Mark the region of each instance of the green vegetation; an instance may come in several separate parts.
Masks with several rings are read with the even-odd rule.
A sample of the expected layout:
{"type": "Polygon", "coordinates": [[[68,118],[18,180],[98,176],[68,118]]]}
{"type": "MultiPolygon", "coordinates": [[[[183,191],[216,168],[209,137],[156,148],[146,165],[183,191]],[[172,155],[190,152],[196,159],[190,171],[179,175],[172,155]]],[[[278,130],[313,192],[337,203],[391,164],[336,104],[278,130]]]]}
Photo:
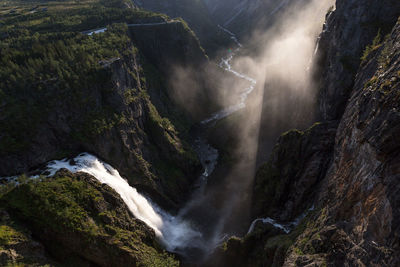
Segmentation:
{"type": "MultiPolygon", "coordinates": [[[[156,248],[154,238],[141,222],[134,220],[129,216],[125,206],[121,206],[116,204],[110,205],[110,196],[117,197],[116,192],[107,192],[112,189],[104,188],[96,181],[83,174],[63,173],[52,178],[32,180],[24,184],[18,186],[12,191],[1,197],[1,203],[9,210],[28,225],[35,232],[40,232],[39,238],[47,245],[51,245],[48,240],[53,240],[61,247],[56,249],[67,249],[78,255],[85,257],[86,253],[90,255],[92,249],[99,249],[112,260],[116,255],[131,255],[132,259],[136,259],[139,266],[177,266],[177,261],[166,253],[156,248]],[[70,239],[76,239],[72,248],[63,237],[68,235],[70,239]]],[[[7,226],[0,226],[0,247],[18,238],[24,238],[21,234],[17,233],[7,226]]]]}
{"type": "Polygon", "coordinates": [[[388,71],[388,69],[391,64],[391,60],[394,58],[392,53],[394,53],[393,46],[394,48],[393,42],[389,41],[390,35],[387,35],[384,39],[381,44],[382,47],[376,57],[377,59],[378,67],[377,71],[371,79],[367,81],[364,85],[364,90],[367,89],[371,91],[378,91],[386,95],[392,92],[395,84],[400,76],[400,72],[395,70],[393,74],[389,75],[385,78],[380,79],[380,77],[384,77],[382,74],[388,71]]]}
{"type": "Polygon", "coordinates": [[[373,76],[372,78],[365,83],[364,88],[365,89],[367,89],[371,87],[372,85],[372,87],[377,83],[378,79],[376,76],[373,76]]]}
{"type": "MultiPolygon", "coordinates": [[[[123,150],[127,158],[135,158],[138,163],[138,176],[146,176],[140,182],[147,185],[155,182],[151,178],[160,179],[172,192],[178,192],[178,185],[186,179],[183,169],[197,162],[197,157],[187,144],[177,137],[181,131],[185,134],[189,127],[182,112],[166,110],[160,113],[150,99],[148,87],[159,82],[157,90],[166,84],[157,69],[146,61],[132,42],[126,23],[141,23],[165,21],[167,16],[123,7],[132,3],[124,0],[100,1],[95,0],[42,2],[20,1],[7,2],[1,1],[0,20],[0,156],[26,153],[39,137],[57,136],[61,147],[56,147],[55,158],[67,156],[75,151],[74,146],[87,147],[92,145],[103,135],[124,130],[127,134],[138,133],[139,141],[135,140],[133,146],[144,140],[149,140],[154,151],[154,162],[147,162],[139,150],[129,144],[132,151],[123,150]],[[83,31],[106,27],[106,31],[100,34],[86,35],[83,31]],[[137,118],[136,110],[142,118],[137,118]]],[[[56,254],[64,248],[74,249],[58,237],[69,234],[73,238],[79,237],[77,247],[90,249],[90,245],[97,245],[112,257],[119,253],[133,255],[139,266],[176,266],[177,262],[173,257],[159,249],[149,231],[142,224],[129,218],[129,228],[119,214],[111,210],[102,190],[85,180],[73,175],[64,175],[57,178],[29,180],[24,175],[18,178],[18,185],[11,183],[0,187],[0,203],[22,221],[29,222],[29,228],[37,233],[44,229],[51,239],[58,239],[60,248],[43,240],[46,246],[53,247],[56,254]]],[[[0,231],[0,240],[11,240],[13,235],[10,229],[2,227],[0,231]]]]}
{"type": "MultiPolygon", "coordinates": [[[[178,169],[176,159],[188,160],[188,164],[197,163],[197,157],[187,144],[180,139],[186,135],[190,125],[187,121],[183,112],[170,108],[171,100],[162,98],[161,106],[168,106],[161,116],[149,96],[149,90],[163,91],[166,83],[156,68],[147,62],[131,41],[126,23],[156,22],[167,20],[166,16],[135,9],[120,8],[128,4],[121,0],[112,1],[82,1],[78,3],[66,1],[40,3],[23,1],[18,2],[21,8],[16,12],[7,14],[5,5],[0,23],[0,108],[1,114],[0,156],[25,153],[31,149],[34,142],[46,130],[53,131],[48,135],[65,138],[55,156],[70,156],[75,150],[66,145],[89,147],[93,145],[103,134],[115,132],[128,128],[130,133],[137,133],[141,136],[149,135],[159,147],[157,153],[161,150],[173,153],[173,166],[178,169]],[[148,129],[141,129],[132,113],[138,107],[148,113],[141,116],[148,121],[148,129]],[[102,27],[108,27],[104,33],[89,36],[81,32],[102,27]],[[49,7],[47,11],[30,12],[36,5],[49,7]],[[156,85],[155,89],[147,89],[156,85]],[[64,4],[69,8],[63,9],[64,4]]],[[[154,176],[150,163],[143,159],[139,152],[133,151],[134,156],[140,164],[139,168],[146,178],[154,176]]]]}
{"type": "Polygon", "coordinates": [[[281,198],[284,198],[291,183],[301,172],[304,159],[304,143],[314,139],[314,137],[319,131],[318,129],[323,126],[320,122],[316,122],[310,127],[304,131],[293,129],[286,132],[281,135],[271,154],[269,161],[262,165],[257,171],[255,179],[254,198],[258,200],[254,203],[255,210],[261,214],[270,214],[272,208],[278,208],[281,204],[281,198]]]}
{"type": "Polygon", "coordinates": [[[268,239],[265,245],[266,248],[270,248],[271,249],[279,247],[283,247],[286,251],[293,243],[294,242],[290,236],[285,234],[286,235],[278,235],[268,239]]]}
{"type": "MultiPolygon", "coordinates": [[[[2,2],[0,24],[0,106],[2,117],[0,124],[2,131],[0,138],[0,154],[18,153],[29,148],[38,130],[55,108],[62,106],[69,110],[78,110],[84,115],[77,118],[70,118],[73,130],[72,138],[81,142],[89,142],[96,136],[120,123],[126,122],[126,116],[106,103],[96,103],[96,95],[93,95],[93,88],[100,88],[104,100],[112,93],[111,74],[106,64],[119,58],[126,59],[137,55],[137,50],[132,44],[127,32],[126,23],[155,22],[166,20],[166,16],[136,9],[123,8],[128,2],[123,0],[103,1],[84,0],[79,2],[71,1],[60,1],[38,2],[24,1],[2,2]],[[80,32],[108,26],[105,33],[88,36],[80,32]]],[[[132,94],[128,89],[125,93],[127,105],[138,99],[135,95],[136,88],[132,88],[132,94]]]]}
{"type": "Polygon", "coordinates": [[[72,229],[75,231],[94,233],[98,230],[94,222],[89,221],[89,216],[81,205],[86,205],[92,201],[100,200],[101,195],[83,181],[75,181],[68,177],[64,177],[54,180],[42,179],[18,186],[15,190],[6,195],[7,203],[13,208],[18,210],[24,218],[34,218],[34,223],[42,227],[50,227],[56,230],[61,231],[66,228],[72,229]]]}
{"type": "Polygon", "coordinates": [[[0,33],[14,34],[19,32],[28,31],[41,33],[59,31],[77,32],[91,29],[100,28],[113,23],[122,23],[159,22],[167,19],[167,16],[142,10],[123,8],[125,1],[121,0],[83,0],[81,1],[45,1],[41,2],[27,1],[11,1],[7,3],[11,6],[3,6],[3,10],[0,33]],[[9,13],[13,9],[19,12],[9,13]],[[31,10],[38,5],[38,9],[31,10]],[[46,7],[48,11],[41,11],[46,7]]]}
{"type": "Polygon", "coordinates": [[[7,182],[6,184],[2,185],[0,185],[0,197],[9,192],[13,189],[14,189],[16,185],[15,182],[7,182]]]}
{"type": "Polygon", "coordinates": [[[320,232],[319,232],[324,224],[328,219],[328,213],[326,208],[320,209],[322,210],[311,212],[295,230],[292,234],[294,238],[293,241],[294,244],[292,249],[295,253],[299,255],[310,254],[314,254],[318,253],[318,247],[315,247],[315,244],[319,244],[322,242],[320,232]]]}
{"type": "Polygon", "coordinates": [[[381,30],[382,29],[379,29],[377,34],[370,45],[367,46],[363,53],[363,55],[361,58],[362,62],[365,62],[368,58],[371,53],[376,51],[380,48],[385,44],[386,44],[383,48],[378,58],[378,62],[381,66],[389,64],[390,58],[388,57],[389,53],[389,49],[390,50],[388,45],[387,42],[390,37],[390,33],[382,37],[381,30]]]}
{"type": "Polygon", "coordinates": [[[382,67],[387,68],[390,64],[391,59],[390,54],[390,53],[392,49],[392,44],[388,41],[390,36],[390,34],[389,34],[387,35],[386,35],[383,41],[384,46],[379,55],[377,61],[378,59],[378,64],[382,67]]]}
{"type": "Polygon", "coordinates": [[[23,233],[18,231],[12,227],[8,225],[0,225],[0,249],[4,249],[5,246],[8,246],[16,243],[22,241],[26,240],[27,238],[23,233]]]}
{"type": "Polygon", "coordinates": [[[85,107],[84,115],[74,122],[75,128],[79,133],[74,136],[78,139],[90,139],[93,135],[100,134],[103,130],[108,129],[114,125],[120,120],[121,114],[116,114],[110,106],[103,105],[99,108],[90,95],[93,87],[99,86],[104,94],[109,94],[112,87],[109,83],[110,72],[102,66],[101,60],[133,56],[137,52],[132,46],[126,32],[126,25],[120,24],[112,24],[105,33],[91,36],[83,35],[77,32],[61,32],[33,33],[26,29],[15,37],[11,34],[1,42],[0,59],[0,84],[2,99],[3,118],[0,122],[0,126],[3,130],[3,135],[0,141],[0,153],[4,154],[17,152],[27,148],[38,129],[39,125],[45,121],[55,107],[59,107],[61,103],[67,108],[74,110],[81,110],[85,107]]]}
{"type": "Polygon", "coordinates": [[[44,252],[38,244],[33,241],[30,232],[18,222],[10,217],[8,213],[0,206],[0,255],[1,253],[0,262],[0,266],[48,266],[49,261],[43,257],[44,252]]]}
{"type": "Polygon", "coordinates": [[[310,239],[302,235],[307,231],[316,231],[315,221],[319,216],[317,211],[313,211],[308,213],[301,223],[288,234],[284,234],[273,226],[269,224],[263,224],[255,228],[253,232],[240,239],[233,237],[223,244],[220,251],[230,265],[245,266],[282,266],[284,260],[288,250],[293,249],[294,252],[300,255],[304,255],[307,250],[310,246],[310,239]],[[299,243],[304,244],[307,248],[296,245],[299,243]]]}
{"type": "Polygon", "coordinates": [[[361,58],[362,62],[366,61],[367,60],[369,55],[373,52],[380,48],[382,45],[382,40],[381,31],[380,28],[375,38],[373,39],[372,44],[368,45],[365,49],[361,58]]]}

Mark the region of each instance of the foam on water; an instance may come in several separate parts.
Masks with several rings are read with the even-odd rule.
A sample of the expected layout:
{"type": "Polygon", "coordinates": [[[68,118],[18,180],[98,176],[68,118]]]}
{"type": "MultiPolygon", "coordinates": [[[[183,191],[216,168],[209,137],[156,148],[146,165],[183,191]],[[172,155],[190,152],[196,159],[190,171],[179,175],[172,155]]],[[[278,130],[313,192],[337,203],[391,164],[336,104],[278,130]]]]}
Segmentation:
{"type": "MultiPolygon", "coordinates": [[[[173,216],[159,207],[141,194],[122,177],[117,170],[110,165],[100,160],[95,156],[88,153],[82,153],[72,160],[65,159],[61,160],[55,160],[48,163],[46,172],[48,176],[52,176],[59,170],[64,168],[74,173],[79,172],[84,172],[93,176],[100,182],[108,185],[116,191],[120,196],[134,216],[145,223],[154,230],[156,235],[170,252],[179,252],[189,248],[200,249],[207,251],[212,251],[214,247],[204,239],[201,232],[188,220],[183,218],[184,212],[189,207],[184,207],[180,212],[178,216],[173,216]]],[[[236,44],[237,48],[226,57],[221,59],[219,66],[225,70],[244,80],[248,81],[251,84],[239,94],[239,99],[237,103],[211,115],[208,119],[204,120],[201,124],[207,124],[226,117],[239,110],[245,107],[245,102],[249,94],[254,90],[256,82],[253,78],[247,76],[232,69],[231,62],[236,54],[242,46],[234,34],[223,27],[219,26],[222,30],[226,32],[236,44]]],[[[195,149],[198,154],[204,170],[200,180],[201,188],[196,193],[201,193],[207,181],[208,176],[213,172],[217,162],[219,152],[200,137],[195,141],[195,149]]],[[[90,35],[105,32],[107,28],[89,30],[82,33],[90,35]]],[[[160,22],[158,23],[128,24],[129,27],[166,24],[169,22],[160,22]]],[[[227,236],[218,236],[216,242],[211,242],[216,246],[226,240],[227,236]]]]}
{"type": "Polygon", "coordinates": [[[171,215],[157,206],[142,195],[133,187],[131,187],[125,179],[121,177],[118,171],[108,164],[103,162],[93,155],[86,153],[82,153],[71,161],[65,160],[56,160],[51,162],[47,165],[50,176],[54,175],[57,171],[63,168],[67,169],[74,173],[77,172],[84,172],[92,175],[99,181],[108,185],[116,191],[121,197],[135,217],[141,220],[154,230],[156,234],[164,244],[169,251],[174,251],[178,249],[190,246],[189,241],[201,237],[201,233],[195,230],[190,223],[181,219],[171,215]]]}

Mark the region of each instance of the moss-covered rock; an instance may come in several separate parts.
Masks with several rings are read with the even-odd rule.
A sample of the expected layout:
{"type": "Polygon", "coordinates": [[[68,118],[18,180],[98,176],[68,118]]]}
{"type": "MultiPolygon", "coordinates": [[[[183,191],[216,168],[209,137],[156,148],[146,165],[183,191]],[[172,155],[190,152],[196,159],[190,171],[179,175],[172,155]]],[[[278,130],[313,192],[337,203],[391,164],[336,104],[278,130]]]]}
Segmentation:
{"type": "Polygon", "coordinates": [[[270,224],[257,223],[253,231],[242,238],[232,237],[225,242],[222,246],[218,248],[216,252],[206,266],[282,266],[288,251],[295,243],[297,239],[305,230],[309,224],[314,222],[317,217],[315,212],[311,212],[302,220],[300,224],[296,227],[288,234],[270,224]]]}
{"type": "Polygon", "coordinates": [[[0,210],[0,266],[37,266],[52,265],[55,263],[45,251],[43,245],[33,240],[30,231],[14,220],[9,215],[2,207],[0,210]]]}
{"type": "Polygon", "coordinates": [[[136,24],[169,21],[167,16],[140,10],[123,8],[124,1],[110,1],[92,1],[85,6],[63,12],[51,8],[47,12],[23,13],[19,15],[21,23],[12,16],[6,16],[0,27],[1,51],[0,78],[0,129],[0,176],[18,175],[51,160],[74,156],[84,151],[93,153],[115,167],[132,185],[154,197],[155,201],[167,208],[174,208],[188,197],[190,187],[201,167],[197,157],[185,140],[191,125],[188,121],[188,114],[174,104],[169,96],[165,74],[159,67],[169,68],[174,63],[163,60],[174,58],[187,63],[192,56],[197,60],[208,61],[194,34],[180,21],[145,27],[144,33],[137,41],[127,24],[136,24]],[[104,33],[90,35],[82,34],[86,29],[108,27],[104,33]],[[158,49],[147,52],[150,43],[159,44],[158,49]],[[171,168],[157,168],[163,164],[171,168]],[[160,31],[166,35],[160,36],[160,31]]]}
{"type": "MultiPolygon", "coordinates": [[[[53,258],[60,262],[68,262],[72,259],[81,262],[94,263],[101,266],[178,266],[178,261],[171,255],[162,250],[157,242],[154,232],[142,222],[134,218],[119,195],[107,185],[101,184],[93,177],[84,173],[73,174],[67,171],[61,170],[52,178],[41,178],[19,185],[1,198],[1,202],[10,214],[32,232],[34,237],[40,241],[53,258]]],[[[1,226],[3,231],[0,236],[2,244],[18,237],[19,239],[19,234],[11,235],[8,226],[1,226]]]]}

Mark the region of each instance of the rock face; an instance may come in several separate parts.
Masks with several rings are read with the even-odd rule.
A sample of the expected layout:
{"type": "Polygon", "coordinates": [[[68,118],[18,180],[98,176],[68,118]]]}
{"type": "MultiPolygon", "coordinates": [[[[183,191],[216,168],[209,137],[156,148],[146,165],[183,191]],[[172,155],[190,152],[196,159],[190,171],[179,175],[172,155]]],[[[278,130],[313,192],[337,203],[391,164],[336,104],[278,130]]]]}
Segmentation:
{"type": "Polygon", "coordinates": [[[221,47],[230,43],[229,37],[222,31],[218,28],[216,23],[212,19],[205,4],[201,1],[175,0],[167,1],[148,0],[144,1],[136,1],[138,6],[144,9],[152,11],[166,14],[172,18],[176,18],[180,17],[184,19],[194,31],[199,38],[202,45],[210,55],[217,51],[215,50],[221,49],[221,47]]]}
{"type": "Polygon", "coordinates": [[[400,63],[400,25],[398,22],[393,30],[377,48],[368,56],[359,69],[351,96],[337,131],[335,142],[334,160],[325,179],[324,185],[319,197],[319,203],[326,211],[327,221],[311,231],[307,230],[302,236],[307,242],[296,242],[294,247],[298,246],[307,255],[299,256],[292,249],[287,259],[286,265],[300,264],[314,258],[324,259],[328,264],[339,265],[355,265],[396,266],[400,264],[398,206],[399,152],[398,139],[400,129],[399,124],[398,102],[400,85],[399,75],[400,63]],[[316,247],[313,246],[318,234],[323,238],[316,247]]]}
{"type": "MultiPolygon", "coordinates": [[[[65,97],[59,96],[57,90],[50,86],[46,88],[48,95],[56,94],[51,100],[56,103],[48,104],[39,124],[33,128],[24,127],[31,132],[31,140],[26,148],[11,152],[0,153],[0,176],[7,176],[26,172],[50,160],[68,156],[72,157],[85,150],[97,155],[115,167],[138,189],[154,196],[154,200],[170,208],[185,199],[191,185],[201,168],[196,156],[184,139],[184,134],[190,127],[187,114],[174,104],[169,94],[164,77],[166,70],[175,62],[191,65],[193,59],[199,62],[208,60],[192,32],[181,21],[168,24],[145,27],[147,35],[135,30],[122,34],[133,35],[124,51],[120,51],[121,57],[104,60],[99,62],[102,67],[98,72],[102,73],[101,79],[93,81],[89,86],[85,85],[80,88],[78,102],[68,93],[65,97]],[[146,50],[144,43],[159,44],[155,46],[148,46],[153,54],[146,50]],[[154,34],[161,31],[168,35],[161,36],[154,34]],[[137,48],[143,48],[141,54],[137,48]],[[174,37],[169,39],[169,34],[174,37]]],[[[9,118],[0,119],[12,119],[15,114],[11,113],[9,118]]]]}
{"type": "Polygon", "coordinates": [[[254,262],[267,266],[396,266],[400,264],[398,205],[399,158],[399,136],[400,42],[400,1],[343,1],[337,0],[335,11],[328,13],[318,50],[318,65],[320,116],[322,122],[303,132],[295,130],[281,136],[268,162],[258,170],[254,187],[253,218],[270,216],[283,223],[293,220],[303,213],[307,215],[289,235],[282,235],[269,230],[267,225],[256,225],[254,232],[239,240],[228,241],[221,257],[227,262],[236,254],[241,266],[254,266],[254,262]],[[305,212],[314,204],[314,211],[305,212]]]}
{"type": "MultiPolygon", "coordinates": [[[[293,3],[301,1],[285,0],[278,1],[270,0],[203,0],[207,7],[212,18],[219,24],[232,31],[240,36],[245,37],[252,32],[255,28],[265,29],[270,26],[274,19],[275,15],[282,11],[293,3]]],[[[304,2],[308,0],[300,0],[304,2]]]]}
{"type": "Polygon", "coordinates": [[[7,266],[7,264],[26,261],[37,264],[41,266],[47,264],[53,264],[55,263],[48,254],[47,254],[43,245],[32,238],[32,234],[29,230],[21,228],[21,226],[16,224],[11,218],[7,211],[1,209],[0,212],[1,217],[0,226],[0,264],[3,266],[7,266]]]}
{"type": "Polygon", "coordinates": [[[281,136],[271,155],[269,162],[260,167],[256,175],[253,200],[253,217],[265,216],[276,218],[282,221],[289,221],[293,220],[304,212],[303,211],[312,206],[314,201],[321,181],[325,176],[328,166],[331,164],[335,132],[333,123],[318,123],[304,132],[296,130],[290,131],[281,136]]]}
{"type": "Polygon", "coordinates": [[[157,66],[160,70],[164,71],[169,68],[174,64],[188,66],[196,64],[201,65],[207,62],[204,51],[200,45],[196,36],[183,20],[175,20],[168,23],[156,26],[148,26],[128,27],[131,33],[135,44],[151,63],[157,66]]]}
{"type": "Polygon", "coordinates": [[[159,248],[153,231],[141,221],[134,218],[119,195],[107,185],[101,184],[93,177],[84,173],[73,174],[66,170],[60,170],[53,178],[28,182],[20,185],[1,197],[1,207],[6,210],[12,216],[2,217],[1,232],[1,264],[21,264],[26,263],[35,265],[47,263],[54,264],[58,262],[73,266],[178,266],[177,260],[159,248]],[[13,251],[5,254],[4,250],[13,251]],[[32,236],[39,242],[33,241],[32,236]]]}
{"type": "Polygon", "coordinates": [[[370,1],[336,1],[336,10],[327,14],[327,19],[323,31],[321,35],[317,52],[320,61],[318,66],[319,70],[317,74],[320,84],[320,94],[319,98],[320,110],[320,117],[324,120],[336,120],[340,119],[343,113],[348,99],[354,85],[354,80],[364,48],[369,44],[380,30],[383,36],[390,31],[396,21],[399,14],[399,2],[395,0],[387,0],[385,1],[374,0],[370,1]]]}

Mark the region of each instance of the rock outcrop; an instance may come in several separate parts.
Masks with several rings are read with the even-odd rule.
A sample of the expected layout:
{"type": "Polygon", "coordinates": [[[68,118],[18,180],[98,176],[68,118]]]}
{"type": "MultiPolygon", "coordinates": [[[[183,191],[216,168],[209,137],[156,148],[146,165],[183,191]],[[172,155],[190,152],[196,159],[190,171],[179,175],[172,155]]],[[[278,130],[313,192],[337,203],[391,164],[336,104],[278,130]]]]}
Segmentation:
{"type": "Polygon", "coordinates": [[[1,197],[0,201],[4,216],[1,222],[1,259],[1,264],[30,264],[34,266],[46,263],[53,265],[60,263],[75,266],[179,266],[177,262],[172,255],[165,252],[159,247],[153,230],[132,215],[119,195],[107,185],[99,183],[93,176],[83,173],[73,174],[64,169],[57,172],[54,177],[28,181],[19,185],[1,197]]]}
{"type": "Polygon", "coordinates": [[[301,265],[315,259],[321,259],[331,265],[348,265],[361,266],[365,265],[384,266],[396,266],[400,264],[398,207],[399,151],[398,141],[399,127],[398,101],[400,86],[400,23],[397,23],[393,30],[375,50],[368,55],[358,71],[352,93],[345,111],[338,128],[335,141],[334,160],[325,179],[324,185],[319,195],[319,202],[327,218],[325,222],[311,229],[307,229],[291,250],[285,264],[289,266],[293,264],[301,265]],[[305,255],[297,255],[300,250],[305,255]]]}
{"type": "MultiPolygon", "coordinates": [[[[207,58],[193,33],[181,20],[161,25],[143,26],[144,31],[124,26],[117,35],[126,42],[114,43],[115,48],[121,56],[100,60],[91,70],[90,74],[96,73],[98,79],[79,86],[75,84],[63,91],[57,88],[71,85],[60,84],[56,77],[44,84],[38,83],[30,84],[32,93],[39,86],[46,88],[35,95],[18,95],[17,91],[10,89],[10,100],[3,103],[1,108],[10,111],[0,118],[0,124],[9,121],[17,122],[19,109],[10,109],[12,99],[21,99],[25,102],[33,102],[26,108],[43,107],[37,114],[38,119],[17,125],[24,140],[14,141],[16,130],[12,128],[0,134],[0,147],[4,148],[0,153],[0,176],[17,175],[31,170],[50,160],[66,157],[71,157],[83,151],[95,154],[115,167],[138,189],[152,195],[155,201],[168,208],[172,208],[185,199],[189,191],[192,182],[196,179],[201,167],[195,154],[185,140],[190,126],[189,115],[176,105],[170,94],[165,77],[168,69],[175,63],[190,66],[197,62],[207,62],[207,58]],[[45,105],[43,101],[52,101],[45,105]]],[[[110,26],[108,32],[118,31],[115,26],[110,26]]],[[[87,56],[94,58],[95,54],[87,56]]]]}
{"type": "Polygon", "coordinates": [[[6,210],[2,209],[0,211],[1,218],[0,225],[0,265],[5,266],[11,265],[14,263],[29,262],[33,266],[54,265],[55,263],[48,254],[42,244],[34,240],[30,231],[14,221],[12,219],[6,210]]]}
{"type": "Polygon", "coordinates": [[[400,3],[395,0],[387,0],[385,1],[375,0],[369,1],[336,1],[336,10],[327,14],[326,22],[320,37],[317,53],[317,57],[319,61],[317,65],[318,70],[316,75],[319,82],[319,100],[320,118],[323,120],[339,120],[343,114],[347,101],[354,85],[354,79],[361,61],[362,54],[366,46],[370,44],[379,31],[384,35],[390,32],[398,17],[399,13],[400,3]]]}
{"type": "Polygon", "coordinates": [[[253,211],[253,217],[272,217],[284,222],[292,221],[306,210],[313,206],[319,187],[320,183],[325,176],[327,170],[331,163],[332,159],[335,132],[333,123],[316,123],[315,125],[303,132],[296,130],[289,131],[281,136],[272,153],[269,161],[260,167],[256,175],[252,207],[253,211]]]}
{"type": "Polygon", "coordinates": [[[240,266],[254,266],[254,262],[268,266],[396,266],[400,264],[398,205],[399,153],[398,139],[400,118],[398,114],[400,77],[400,1],[338,1],[334,11],[328,13],[327,20],[320,38],[318,52],[318,65],[320,116],[322,122],[304,132],[294,130],[281,136],[268,162],[259,169],[255,182],[253,218],[270,216],[282,223],[292,221],[301,214],[307,215],[288,235],[273,233],[268,225],[258,224],[253,232],[238,241],[230,241],[221,257],[228,261],[232,254],[238,255],[236,261],[241,262],[240,266]],[[306,211],[313,204],[314,211],[306,211]],[[273,242],[275,250],[270,251],[273,242]],[[259,251],[254,254],[247,251],[259,251]]]}
{"type": "Polygon", "coordinates": [[[138,6],[144,9],[152,11],[166,14],[172,18],[176,18],[180,17],[184,19],[194,31],[199,38],[202,45],[210,55],[230,43],[230,38],[222,31],[218,28],[216,23],[213,21],[207,8],[203,1],[192,1],[182,0],[160,1],[156,0],[136,1],[138,6]]]}
{"type": "Polygon", "coordinates": [[[207,7],[211,16],[217,23],[230,30],[242,38],[249,37],[255,29],[260,29],[264,30],[271,26],[278,15],[293,4],[297,4],[309,1],[310,0],[297,0],[299,1],[287,0],[278,1],[270,0],[255,0],[257,1],[249,0],[203,0],[207,7]]]}

